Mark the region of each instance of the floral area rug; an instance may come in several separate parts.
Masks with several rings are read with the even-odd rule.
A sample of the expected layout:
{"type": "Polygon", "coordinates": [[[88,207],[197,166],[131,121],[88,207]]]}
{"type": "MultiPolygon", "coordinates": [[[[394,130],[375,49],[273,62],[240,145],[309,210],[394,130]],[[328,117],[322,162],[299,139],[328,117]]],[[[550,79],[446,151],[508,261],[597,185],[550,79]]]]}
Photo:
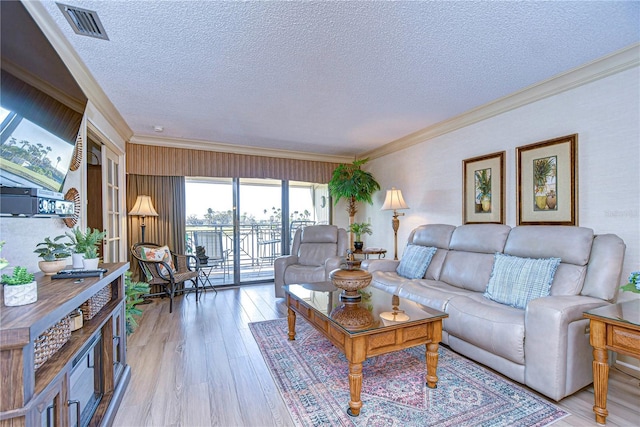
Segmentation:
{"type": "Polygon", "coordinates": [[[425,386],[425,345],[370,358],[363,365],[363,379],[361,397],[363,404],[359,417],[351,417],[346,412],[349,400],[348,362],[342,353],[299,316],[296,322],[296,341],[289,341],[287,337],[287,322],[285,318],[249,324],[249,326],[296,425],[303,426],[399,426],[545,426],[565,417],[568,413],[534,394],[441,346],[437,371],[439,381],[436,390],[425,386]]]}

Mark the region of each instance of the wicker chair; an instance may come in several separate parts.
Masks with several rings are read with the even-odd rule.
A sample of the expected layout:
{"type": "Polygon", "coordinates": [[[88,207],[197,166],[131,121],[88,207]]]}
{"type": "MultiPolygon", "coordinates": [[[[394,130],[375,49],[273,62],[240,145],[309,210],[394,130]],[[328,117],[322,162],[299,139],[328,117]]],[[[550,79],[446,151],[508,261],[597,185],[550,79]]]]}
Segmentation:
{"type": "Polygon", "coordinates": [[[132,246],[131,251],[134,258],[138,261],[142,274],[142,280],[146,281],[150,286],[162,286],[164,292],[145,295],[147,296],[167,295],[170,299],[170,313],[172,312],[173,306],[173,301],[178,285],[190,280],[194,283],[196,298],[196,302],[198,302],[198,279],[200,266],[199,261],[194,255],[183,255],[170,252],[175,270],[173,270],[171,265],[167,262],[162,260],[151,260],[146,258],[144,254],[144,249],[158,249],[163,246],[151,243],[137,243],[132,246]]]}

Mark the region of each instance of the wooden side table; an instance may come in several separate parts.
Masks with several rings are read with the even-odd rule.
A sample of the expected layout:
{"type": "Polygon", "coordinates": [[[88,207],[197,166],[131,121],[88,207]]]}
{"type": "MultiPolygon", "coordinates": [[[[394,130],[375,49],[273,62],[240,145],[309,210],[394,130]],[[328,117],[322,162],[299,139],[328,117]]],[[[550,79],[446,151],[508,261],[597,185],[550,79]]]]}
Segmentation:
{"type": "Polygon", "coordinates": [[[640,358],[640,300],[633,300],[594,309],[583,313],[584,317],[590,319],[590,343],[594,348],[593,353],[594,359],[593,363],[594,397],[595,403],[593,409],[597,423],[605,425],[608,414],[606,407],[609,369],[607,349],[633,357],[640,358]]]}
{"type": "Polygon", "coordinates": [[[370,255],[378,255],[378,259],[383,258],[386,256],[386,249],[380,248],[363,248],[365,249],[358,250],[354,250],[353,253],[355,255],[362,255],[364,260],[365,259],[369,259],[370,255]]]}

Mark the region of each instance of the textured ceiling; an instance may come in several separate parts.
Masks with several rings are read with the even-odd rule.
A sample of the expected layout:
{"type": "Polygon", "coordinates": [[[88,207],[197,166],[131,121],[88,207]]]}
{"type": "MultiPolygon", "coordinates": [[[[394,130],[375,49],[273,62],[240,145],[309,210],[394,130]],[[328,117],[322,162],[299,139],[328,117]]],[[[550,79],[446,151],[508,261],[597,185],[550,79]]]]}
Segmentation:
{"type": "Polygon", "coordinates": [[[42,2],[136,136],[150,135],[337,155],[352,155],[365,152],[640,41],[640,1],[452,2],[424,2],[134,1],[69,1],[65,3],[97,11],[110,40],[106,41],[75,35],[54,2],[42,2]],[[164,133],[154,133],[153,125],[164,126],[164,133]]]}

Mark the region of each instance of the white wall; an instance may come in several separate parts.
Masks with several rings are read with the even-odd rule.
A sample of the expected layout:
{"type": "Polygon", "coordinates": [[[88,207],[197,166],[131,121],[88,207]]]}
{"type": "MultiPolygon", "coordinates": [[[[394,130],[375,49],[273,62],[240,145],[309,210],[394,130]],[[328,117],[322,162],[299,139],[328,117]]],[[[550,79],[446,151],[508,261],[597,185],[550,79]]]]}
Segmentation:
{"type": "MultiPolygon", "coordinates": [[[[390,211],[380,211],[386,190],[393,186],[402,190],[405,199],[410,208],[401,219],[398,242],[400,256],[412,227],[428,223],[462,224],[462,160],[503,150],[506,150],[506,224],[516,226],[515,147],[571,134],[578,133],[579,185],[579,225],[591,228],[598,234],[615,233],[623,239],[627,246],[622,282],[624,284],[630,272],[640,270],[640,69],[636,67],[485,120],[388,155],[371,160],[367,166],[384,190],[374,194],[374,206],[362,206],[357,216],[358,222],[371,218],[374,234],[366,237],[366,246],[385,246],[393,256],[393,236],[390,211]]],[[[631,293],[623,293],[621,300],[632,297],[631,293]]]]}

